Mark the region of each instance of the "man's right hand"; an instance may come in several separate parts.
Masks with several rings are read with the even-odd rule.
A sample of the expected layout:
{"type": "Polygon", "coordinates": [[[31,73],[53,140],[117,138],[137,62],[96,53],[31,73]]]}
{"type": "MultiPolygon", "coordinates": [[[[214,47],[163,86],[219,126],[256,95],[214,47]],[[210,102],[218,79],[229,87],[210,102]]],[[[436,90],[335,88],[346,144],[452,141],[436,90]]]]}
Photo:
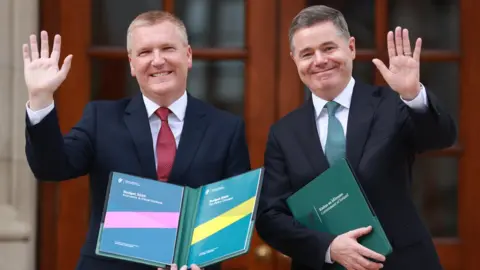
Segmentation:
{"type": "Polygon", "coordinates": [[[55,35],[53,47],[51,54],[49,52],[48,35],[46,31],[41,31],[41,41],[40,54],[37,42],[37,38],[34,34],[30,36],[30,49],[27,44],[23,44],[24,74],[25,80],[29,95],[29,107],[35,111],[46,107],[53,102],[53,95],[67,76],[71,66],[72,55],[67,55],[60,70],[58,63],[59,63],[61,44],[61,39],[60,35],[55,35]]]}
{"type": "Polygon", "coordinates": [[[331,259],[335,262],[339,263],[347,269],[364,270],[376,270],[382,268],[383,264],[367,260],[370,258],[380,262],[385,262],[385,257],[365,247],[358,243],[357,239],[363,235],[368,234],[372,228],[370,225],[369,227],[356,229],[343,234],[335,238],[331,245],[330,249],[331,259]]]}

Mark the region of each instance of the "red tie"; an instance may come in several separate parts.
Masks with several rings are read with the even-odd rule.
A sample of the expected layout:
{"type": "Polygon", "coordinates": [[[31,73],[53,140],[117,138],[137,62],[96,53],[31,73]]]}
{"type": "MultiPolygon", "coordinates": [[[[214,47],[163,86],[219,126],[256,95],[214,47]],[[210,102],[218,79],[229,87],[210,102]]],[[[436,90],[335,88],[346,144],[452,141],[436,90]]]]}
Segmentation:
{"type": "Polygon", "coordinates": [[[173,166],[176,150],[176,144],[174,136],[168,124],[168,115],[171,111],[167,108],[161,107],[155,113],[161,120],[161,127],[158,135],[156,147],[157,163],[157,174],[158,180],[163,181],[167,181],[173,166]]]}

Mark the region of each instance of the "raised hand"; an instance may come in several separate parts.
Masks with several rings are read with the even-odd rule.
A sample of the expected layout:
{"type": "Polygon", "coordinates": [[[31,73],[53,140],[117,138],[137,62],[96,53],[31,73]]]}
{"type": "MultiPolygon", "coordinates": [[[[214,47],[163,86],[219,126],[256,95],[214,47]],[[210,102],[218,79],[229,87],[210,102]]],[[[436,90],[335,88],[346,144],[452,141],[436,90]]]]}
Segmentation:
{"type": "Polygon", "coordinates": [[[26,85],[28,89],[30,106],[33,109],[40,109],[49,105],[53,100],[53,94],[65,79],[70,69],[71,65],[72,55],[67,55],[60,70],[59,67],[59,62],[61,46],[61,39],[60,35],[55,35],[52,51],[50,55],[49,46],[48,35],[46,31],[41,31],[41,41],[40,54],[37,42],[37,38],[34,34],[30,36],[30,49],[27,44],[23,44],[24,74],[26,85]]]}
{"type": "Polygon", "coordinates": [[[420,90],[420,57],[422,41],[419,37],[416,42],[414,51],[412,56],[408,30],[397,27],[395,30],[395,35],[391,30],[387,35],[387,43],[390,67],[388,69],[381,60],[377,59],[372,60],[382,75],[385,80],[393,90],[400,94],[401,97],[406,100],[412,100],[417,96],[420,90]]]}
{"type": "Polygon", "coordinates": [[[372,228],[370,226],[366,228],[362,228],[350,231],[335,238],[331,245],[330,251],[332,260],[343,266],[347,269],[368,270],[376,270],[383,267],[382,263],[378,263],[368,260],[367,257],[380,262],[386,261],[384,256],[364,247],[357,242],[358,238],[369,233],[372,228]]]}

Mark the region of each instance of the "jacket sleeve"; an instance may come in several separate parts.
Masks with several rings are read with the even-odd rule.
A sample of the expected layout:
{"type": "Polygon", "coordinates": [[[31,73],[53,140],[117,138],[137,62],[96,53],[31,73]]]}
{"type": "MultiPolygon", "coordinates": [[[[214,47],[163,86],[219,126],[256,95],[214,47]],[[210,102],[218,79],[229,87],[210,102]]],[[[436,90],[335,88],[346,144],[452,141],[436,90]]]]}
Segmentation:
{"type": "Polygon", "coordinates": [[[265,153],[265,170],[262,190],[256,223],[257,232],[264,241],[275,249],[290,257],[298,263],[309,267],[313,269],[322,269],[325,263],[326,253],[335,236],[328,234],[310,230],[294,220],[293,216],[286,203],[286,199],[293,193],[287,175],[286,165],[284,160],[282,151],[273,131],[271,130],[269,136],[265,153]]]}
{"type": "Polygon", "coordinates": [[[90,169],[94,155],[94,144],[95,124],[95,110],[94,103],[89,103],[86,107],[80,121],[63,137],[59,126],[57,112],[55,108],[44,117],[40,122],[33,125],[27,115],[25,132],[26,140],[26,145],[25,149],[28,163],[33,173],[38,180],[49,181],[60,181],[79,177],[88,173],[90,169]]]}

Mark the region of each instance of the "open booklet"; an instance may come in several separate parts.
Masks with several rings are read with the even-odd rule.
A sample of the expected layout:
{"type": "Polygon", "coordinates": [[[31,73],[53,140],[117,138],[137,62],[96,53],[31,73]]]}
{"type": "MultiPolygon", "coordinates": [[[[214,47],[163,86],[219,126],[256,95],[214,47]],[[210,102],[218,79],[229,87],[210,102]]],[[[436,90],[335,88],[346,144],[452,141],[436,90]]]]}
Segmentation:
{"type": "Polygon", "coordinates": [[[263,179],[263,167],[239,175],[197,188],[192,188],[116,172],[111,172],[105,203],[104,211],[97,242],[96,253],[98,255],[136,262],[162,268],[172,264],[183,265],[197,264],[200,268],[247,253],[249,249],[255,220],[257,204],[263,179]]]}

